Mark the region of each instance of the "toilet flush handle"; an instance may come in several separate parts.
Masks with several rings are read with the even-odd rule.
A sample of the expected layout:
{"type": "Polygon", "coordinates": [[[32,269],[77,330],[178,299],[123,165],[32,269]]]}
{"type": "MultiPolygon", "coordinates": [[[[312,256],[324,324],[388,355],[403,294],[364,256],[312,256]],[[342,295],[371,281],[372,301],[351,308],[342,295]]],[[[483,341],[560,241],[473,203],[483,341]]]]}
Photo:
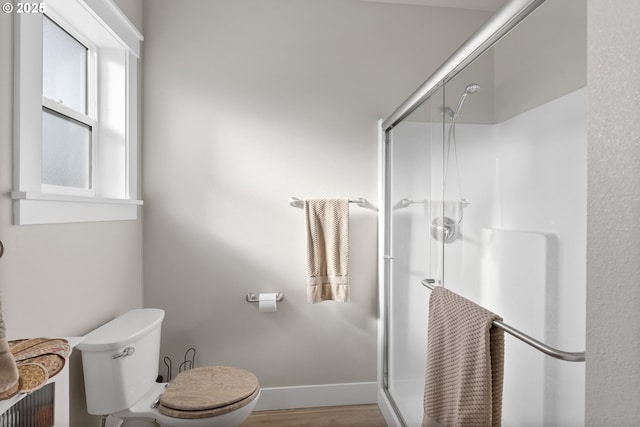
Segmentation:
{"type": "Polygon", "coordinates": [[[135,350],[135,348],[130,346],[125,348],[120,352],[112,356],[112,359],[117,359],[130,356],[134,354],[135,350]]]}

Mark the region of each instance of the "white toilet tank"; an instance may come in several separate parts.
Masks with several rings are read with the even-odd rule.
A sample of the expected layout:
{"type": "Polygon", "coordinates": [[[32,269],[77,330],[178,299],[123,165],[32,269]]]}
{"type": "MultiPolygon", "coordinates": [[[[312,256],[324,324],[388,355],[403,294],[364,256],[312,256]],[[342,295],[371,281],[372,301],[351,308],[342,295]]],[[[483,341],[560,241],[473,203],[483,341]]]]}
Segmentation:
{"type": "Polygon", "coordinates": [[[108,415],[129,408],[144,396],[156,380],[158,373],[161,325],[165,311],[158,309],[136,309],[126,313],[87,334],[77,347],[82,353],[87,408],[89,413],[95,415],[108,415]]]}

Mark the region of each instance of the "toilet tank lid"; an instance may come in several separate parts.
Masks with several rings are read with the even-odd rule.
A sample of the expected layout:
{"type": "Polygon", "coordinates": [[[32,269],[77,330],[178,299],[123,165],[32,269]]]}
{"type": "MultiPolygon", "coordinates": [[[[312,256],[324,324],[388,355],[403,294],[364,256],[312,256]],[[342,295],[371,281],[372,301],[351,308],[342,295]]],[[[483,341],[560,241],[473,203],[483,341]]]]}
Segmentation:
{"type": "Polygon", "coordinates": [[[117,349],[137,340],[146,335],[152,330],[159,326],[164,317],[164,311],[160,309],[146,308],[148,309],[138,309],[132,310],[114,319],[85,335],[83,339],[76,347],[82,351],[100,351],[117,349]]]}

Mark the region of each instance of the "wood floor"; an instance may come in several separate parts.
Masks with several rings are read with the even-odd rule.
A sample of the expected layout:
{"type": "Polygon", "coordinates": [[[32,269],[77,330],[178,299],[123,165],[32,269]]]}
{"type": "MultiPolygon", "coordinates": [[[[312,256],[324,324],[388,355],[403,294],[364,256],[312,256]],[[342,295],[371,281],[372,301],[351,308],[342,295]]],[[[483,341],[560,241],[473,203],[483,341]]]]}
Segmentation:
{"type": "Polygon", "coordinates": [[[296,409],[254,412],[240,427],[386,427],[387,425],[377,405],[360,405],[296,409]]]}

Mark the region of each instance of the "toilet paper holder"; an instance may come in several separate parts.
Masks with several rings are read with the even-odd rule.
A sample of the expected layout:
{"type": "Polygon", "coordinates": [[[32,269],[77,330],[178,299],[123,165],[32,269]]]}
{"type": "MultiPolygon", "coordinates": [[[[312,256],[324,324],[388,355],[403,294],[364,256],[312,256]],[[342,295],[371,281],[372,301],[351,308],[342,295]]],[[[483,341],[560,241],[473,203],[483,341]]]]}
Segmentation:
{"type": "MultiPolygon", "coordinates": [[[[259,302],[259,293],[247,293],[246,296],[246,301],[249,302],[259,302]]],[[[278,292],[276,296],[276,302],[281,302],[284,298],[284,293],[278,292]]]]}

